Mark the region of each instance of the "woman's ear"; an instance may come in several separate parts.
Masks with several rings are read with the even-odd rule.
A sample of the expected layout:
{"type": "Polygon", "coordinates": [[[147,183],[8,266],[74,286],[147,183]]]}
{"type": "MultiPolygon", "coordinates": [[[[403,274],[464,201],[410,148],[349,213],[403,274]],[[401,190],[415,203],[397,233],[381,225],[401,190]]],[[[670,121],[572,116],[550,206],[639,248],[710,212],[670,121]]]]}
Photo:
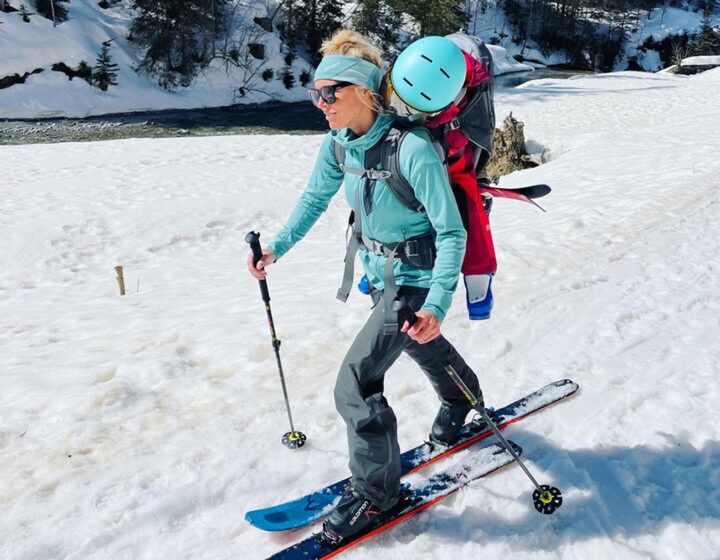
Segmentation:
{"type": "Polygon", "coordinates": [[[374,93],[370,88],[364,87],[363,87],[361,91],[361,95],[367,100],[370,101],[374,98],[375,94],[374,93]]]}

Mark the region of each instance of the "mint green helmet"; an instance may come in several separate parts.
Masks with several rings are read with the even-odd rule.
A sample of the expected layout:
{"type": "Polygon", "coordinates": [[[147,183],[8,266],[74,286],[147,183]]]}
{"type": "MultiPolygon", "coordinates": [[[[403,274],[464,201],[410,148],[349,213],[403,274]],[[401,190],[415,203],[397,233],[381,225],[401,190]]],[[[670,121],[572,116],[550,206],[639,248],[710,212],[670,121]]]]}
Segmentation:
{"type": "Polygon", "coordinates": [[[466,75],[466,66],[464,54],[460,48],[450,40],[440,36],[430,36],[415,41],[400,54],[392,68],[390,76],[393,90],[403,103],[418,111],[429,113],[438,112],[452,103],[463,87],[466,75]]]}

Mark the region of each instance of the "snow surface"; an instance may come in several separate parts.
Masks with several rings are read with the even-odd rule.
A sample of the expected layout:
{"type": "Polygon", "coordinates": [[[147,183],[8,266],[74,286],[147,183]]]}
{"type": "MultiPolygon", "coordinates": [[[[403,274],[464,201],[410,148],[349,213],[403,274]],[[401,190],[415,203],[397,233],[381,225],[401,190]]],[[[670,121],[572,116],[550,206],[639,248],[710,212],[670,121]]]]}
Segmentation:
{"type": "Polygon", "coordinates": [[[688,65],[720,65],[720,56],[694,56],[692,57],[688,57],[683,59],[682,63],[688,65]]]}
{"type": "MultiPolygon", "coordinates": [[[[688,66],[706,66],[711,67],[720,65],[720,56],[715,56],[708,55],[704,56],[695,56],[682,59],[682,64],[688,66]]],[[[673,65],[661,71],[663,73],[674,73],[677,67],[676,65],[673,65]]]]}
{"type": "MultiPolygon", "coordinates": [[[[288,425],[259,289],[245,269],[247,231],[260,230],[266,243],[286,219],[309,174],[322,137],[281,135],[138,140],[1,147],[4,180],[0,184],[0,348],[0,473],[0,557],[14,560],[171,558],[176,559],[263,558],[309,534],[311,529],[283,535],[264,534],[243,521],[244,511],[298,496],[347,475],[345,429],[333,406],[333,383],[341,358],[368,315],[368,300],[356,292],[345,306],[334,299],[340,281],[347,208],[339,195],[306,239],[268,272],[273,309],[296,427],[310,437],[305,448],[292,452],[279,443],[288,425]],[[124,265],[128,295],[119,297],[113,266],[124,265]]],[[[345,559],[545,558],[716,559],[720,548],[720,345],[720,135],[720,107],[709,103],[720,87],[720,68],[691,77],[630,72],[535,82],[496,95],[499,119],[512,110],[533,145],[544,147],[550,163],[503,178],[503,187],[548,182],[554,190],[543,202],[547,215],[514,201],[496,200],[491,218],[499,259],[493,316],[488,322],[468,322],[461,289],[442,330],[479,374],[487,403],[500,406],[553,380],[570,377],[582,386],[577,397],[506,429],[539,481],[561,487],[566,503],[552,518],[534,512],[530,485],[520,468],[512,467],[483,480],[344,555],[345,559]]],[[[403,357],[387,375],[386,394],[398,416],[401,448],[419,443],[428,431],[439,402],[415,363],[403,357]]]]}
{"type": "Polygon", "coordinates": [[[536,66],[517,62],[508,52],[505,48],[495,45],[487,44],[489,50],[490,50],[493,62],[493,71],[494,75],[500,75],[508,73],[523,71],[534,70],[536,66]]]}

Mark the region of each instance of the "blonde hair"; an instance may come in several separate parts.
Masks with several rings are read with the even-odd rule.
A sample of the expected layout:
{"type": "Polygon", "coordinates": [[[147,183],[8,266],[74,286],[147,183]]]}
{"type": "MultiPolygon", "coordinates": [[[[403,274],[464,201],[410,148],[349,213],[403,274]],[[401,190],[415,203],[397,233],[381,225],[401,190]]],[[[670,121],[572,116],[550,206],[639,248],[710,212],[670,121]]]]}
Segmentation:
{"type": "Polygon", "coordinates": [[[370,40],[358,32],[350,29],[339,29],[331,38],[324,41],[319,52],[323,55],[341,55],[357,57],[368,61],[383,69],[386,67],[386,63],[382,57],[382,53],[380,49],[371,43],[370,40]]]}
{"type": "MultiPolygon", "coordinates": [[[[386,70],[387,64],[382,55],[382,51],[376,46],[371,43],[369,39],[358,32],[350,29],[339,29],[331,38],[324,41],[320,49],[321,55],[341,55],[357,57],[368,61],[374,64],[383,70],[386,70]]],[[[357,96],[365,105],[374,111],[381,114],[388,111],[382,103],[381,98],[378,94],[373,93],[371,104],[368,104],[361,94],[361,89],[369,89],[356,86],[354,89],[357,96]]]]}

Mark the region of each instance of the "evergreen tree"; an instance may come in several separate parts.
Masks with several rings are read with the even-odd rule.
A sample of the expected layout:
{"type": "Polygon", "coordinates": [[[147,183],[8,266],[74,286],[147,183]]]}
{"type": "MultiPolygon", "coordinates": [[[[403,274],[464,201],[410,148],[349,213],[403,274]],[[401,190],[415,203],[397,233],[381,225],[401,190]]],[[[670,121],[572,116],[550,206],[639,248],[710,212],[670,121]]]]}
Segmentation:
{"type": "Polygon", "coordinates": [[[109,53],[110,45],[109,41],[103,43],[91,76],[91,83],[99,88],[103,91],[106,91],[110,85],[118,85],[117,79],[117,71],[118,65],[113,63],[109,53]]]}
{"type": "Polygon", "coordinates": [[[32,13],[28,12],[28,11],[24,3],[21,2],[20,7],[20,13],[22,20],[26,23],[30,23],[30,15],[34,15],[32,13]]]}
{"type": "Polygon", "coordinates": [[[397,6],[396,0],[358,0],[356,9],[352,18],[353,29],[371,38],[387,53],[397,48],[398,32],[401,26],[404,14],[397,6]]]}
{"type": "Polygon", "coordinates": [[[295,37],[305,42],[312,56],[311,62],[316,66],[320,61],[321,57],[319,53],[323,40],[329,38],[335,31],[341,27],[343,15],[341,2],[337,0],[300,0],[296,3],[295,22],[295,37]]]}
{"type": "Polygon", "coordinates": [[[211,60],[214,48],[215,31],[222,27],[223,8],[224,0],[134,0],[134,7],[139,11],[130,31],[130,38],[148,49],[138,68],[161,76],[161,83],[167,87],[175,85],[175,75],[179,75],[181,85],[189,85],[199,66],[205,65],[211,60]]]}
{"type": "Polygon", "coordinates": [[[64,3],[59,0],[35,0],[37,12],[47,18],[57,23],[67,21],[68,15],[67,9],[64,5],[64,3]]]}
{"type": "Polygon", "coordinates": [[[703,17],[700,31],[692,46],[691,55],[720,55],[720,29],[712,27],[711,20],[713,12],[711,3],[709,1],[705,6],[703,13],[703,17]]]}
{"type": "Polygon", "coordinates": [[[419,36],[438,35],[444,35],[456,32],[465,27],[468,20],[467,14],[464,10],[464,2],[460,0],[397,0],[398,7],[413,18],[419,26],[419,36]]]}
{"type": "Polygon", "coordinates": [[[281,78],[286,89],[292,89],[295,84],[295,78],[290,67],[285,67],[282,74],[281,78]]]}

